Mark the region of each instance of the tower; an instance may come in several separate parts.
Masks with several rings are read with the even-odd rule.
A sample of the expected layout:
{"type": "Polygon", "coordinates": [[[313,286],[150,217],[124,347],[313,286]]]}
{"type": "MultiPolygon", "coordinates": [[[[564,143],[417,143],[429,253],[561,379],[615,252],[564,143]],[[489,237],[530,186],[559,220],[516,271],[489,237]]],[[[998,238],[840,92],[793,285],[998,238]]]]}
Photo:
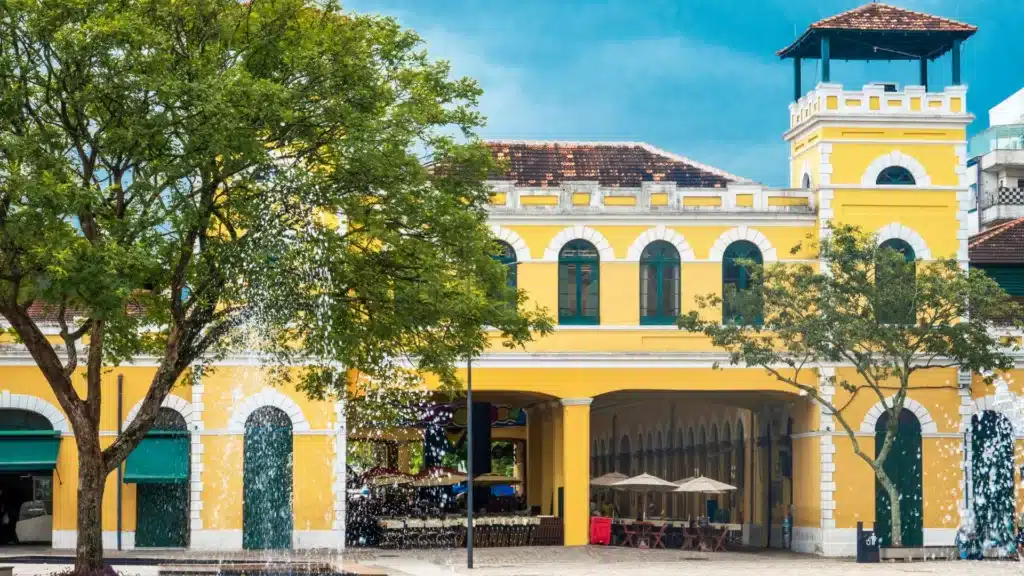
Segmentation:
{"type": "Polygon", "coordinates": [[[961,84],[961,44],[977,30],[970,24],[873,2],[814,23],[792,44],[777,53],[780,57],[794,60],[794,101],[790,106],[790,129],[784,134],[791,147],[791,187],[817,189],[821,232],[832,222],[857,225],[867,232],[878,233],[880,241],[897,238],[906,242],[919,260],[955,256],[966,266],[969,199],[967,175],[966,128],[974,118],[966,109],[966,87],[961,84]],[[866,61],[899,60],[919,63],[919,84],[901,87],[895,84],[873,83],[855,89],[833,81],[830,64],[833,59],[866,61]],[[952,52],[952,85],[943,87],[928,86],[928,62],[952,52]],[[806,59],[820,60],[821,82],[808,92],[802,93],[801,62],[806,59]]]}

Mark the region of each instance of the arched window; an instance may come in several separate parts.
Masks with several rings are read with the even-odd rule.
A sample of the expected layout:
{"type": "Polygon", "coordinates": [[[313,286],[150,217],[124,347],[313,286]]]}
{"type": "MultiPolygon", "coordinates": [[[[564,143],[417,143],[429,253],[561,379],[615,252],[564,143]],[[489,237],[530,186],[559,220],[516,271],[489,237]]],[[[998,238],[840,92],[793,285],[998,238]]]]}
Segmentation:
{"type": "Polygon", "coordinates": [[[559,252],[559,324],[594,325],[599,324],[599,253],[592,244],[584,240],[571,240],[559,252]]]}
{"type": "Polygon", "coordinates": [[[915,260],[916,256],[912,247],[904,240],[897,238],[885,240],[879,247],[880,251],[893,250],[903,256],[903,262],[890,263],[887,259],[876,263],[876,292],[875,311],[876,317],[881,323],[896,324],[913,324],[916,317],[914,299],[914,292],[916,272],[915,260]]]}
{"type": "Polygon", "coordinates": [[[729,245],[723,256],[723,322],[727,322],[760,324],[762,320],[760,312],[756,312],[753,318],[746,320],[742,317],[742,309],[748,307],[746,299],[754,294],[749,291],[755,287],[751,268],[748,263],[759,265],[763,264],[763,257],[759,248],[751,242],[744,240],[738,240],[729,245]]]}
{"type": "Polygon", "coordinates": [[[649,244],[642,253],[640,263],[640,324],[673,324],[679,315],[680,301],[680,256],[675,246],[665,241],[656,241],[649,244]]]}
{"type": "Polygon", "coordinates": [[[617,471],[628,476],[631,476],[632,469],[631,464],[631,448],[628,435],[624,435],[621,440],[620,445],[619,460],[617,468],[617,471]]]}
{"type": "Polygon", "coordinates": [[[498,251],[494,258],[506,267],[506,282],[509,287],[515,289],[517,286],[517,258],[514,248],[509,244],[503,241],[498,241],[498,251]]]}
{"type": "Polygon", "coordinates": [[[877,177],[876,182],[877,185],[893,186],[910,186],[916,184],[915,178],[909,170],[901,166],[889,166],[882,170],[877,177]]]}
{"type": "Polygon", "coordinates": [[[801,184],[801,188],[804,189],[810,189],[811,187],[811,180],[809,175],[808,174],[804,174],[802,178],[801,184]]]}

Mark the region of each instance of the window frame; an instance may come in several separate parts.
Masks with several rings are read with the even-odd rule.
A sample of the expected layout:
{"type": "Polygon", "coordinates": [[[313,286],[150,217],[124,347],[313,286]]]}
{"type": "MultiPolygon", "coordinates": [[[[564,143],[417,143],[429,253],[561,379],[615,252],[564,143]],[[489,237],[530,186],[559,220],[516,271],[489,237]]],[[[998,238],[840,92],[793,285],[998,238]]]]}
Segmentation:
{"type": "Polygon", "coordinates": [[[514,247],[507,242],[500,240],[496,241],[500,251],[492,257],[506,268],[506,286],[512,289],[518,289],[518,259],[514,247]]]}
{"type": "MultiPolygon", "coordinates": [[[[735,324],[738,320],[742,322],[743,320],[730,313],[730,307],[726,300],[726,284],[734,283],[728,278],[731,267],[735,267],[737,271],[737,277],[735,282],[738,291],[751,289],[750,273],[745,267],[735,264],[736,259],[750,259],[763,266],[764,258],[761,249],[755,244],[747,240],[736,240],[728,245],[722,256],[722,278],[721,282],[722,298],[722,324],[735,324]],[[734,254],[740,248],[746,249],[744,253],[734,254]],[[757,256],[751,258],[750,253],[757,256]]],[[[753,325],[763,325],[763,309],[761,314],[750,323],[753,325]]]]}
{"type": "Polygon", "coordinates": [[[881,186],[916,186],[916,179],[911,171],[903,166],[894,165],[883,168],[876,177],[875,184],[881,186]],[[901,177],[893,177],[894,173],[899,174],[901,177]],[[909,177],[909,181],[905,180],[909,177]]]}
{"type": "MultiPolygon", "coordinates": [[[[890,249],[901,253],[904,257],[905,261],[910,268],[909,272],[912,276],[914,282],[916,283],[916,252],[911,244],[907,241],[901,238],[890,238],[880,242],[877,249],[890,249]]],[[[880,323],[887,324],[912,325],[916,323],[917,319],[916,314],[917,310],[916,305],[912,302],[908,313],[909,317],[906,322],[901,322],[897,319],[876,318],[880,323]]],[[[880,275],[876,261],[874,274],[875,278],[876,286],[880,279],[880,275]]]]}
{"type": "Polygon", "coordinates": [[[677,248],[669,242],[662,240],[657,240],[648,244],[644,249],[640,257],[639,277],[640,313],[639,320],[641,325],[674,325],[681,311],[681,259],[677,248]],[[673,303],[675,307],[675,313],[668,313],[663,308],[666,271],[675,266],[675,297],[673,303]],[[645,316],[644,303],[648,301],[649,292],[651,288],[648,281],[645,286],[646,271],[653,266],[655,270],[655,285],[656,297],[654,314],[648,309],[645,316]],[[652,249],[661,249],[660,255],[650,255],[652,249]]]}
{"type": "Polygon", "coordinates": [[[595,246],[589,241],[582,239],[574,239],[569,241],[559,250],[558,263],[558,324],[563,325],[600,325],[600,254],[595,246]],[[563,268],[575,263],[575,315],[563,315],[563,310],[562,299],[563,288],[562,284],[563,274],[563,268]],[[584,315],[583,294],[583,264],[592,264],[592,284],[596,284],[596,294],[595,313],[591,316],[584,315]],[[565,256],[564,252],[574,246],[584,246],[593,251],[594,257],[565,256]]]}

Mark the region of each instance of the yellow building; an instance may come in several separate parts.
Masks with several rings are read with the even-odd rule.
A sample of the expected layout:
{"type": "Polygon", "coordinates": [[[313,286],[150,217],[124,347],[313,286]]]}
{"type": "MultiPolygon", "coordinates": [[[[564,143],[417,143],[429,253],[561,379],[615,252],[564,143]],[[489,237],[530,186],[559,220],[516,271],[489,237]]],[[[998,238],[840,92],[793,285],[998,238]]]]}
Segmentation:
{"type": "MultiPolygon", "coordinates": [[[[558,317],[555,333],[515,352],[496,346],[473,363],[474,399],[527,414],[489,436],[523,446],[517,464],[528,506],[563,519],[565,545],[584,545],[589,538],[590,477],[612,471],[633,474],[646,471],[673,481],[700,473],[736,485],[737,492],[714,496],[714,515],[740,525],[747,544],[780,546],[784,518],[793,517],[792,548],[830,555],[852,555],[856,523],[878,520],[872,471],[852,453],[849,441],[819,407],[758,369],[734,366],[703,337],[677,331],[672,321],[682,311],[693,310],[697,295],[720,293],[725,283],[745,287],[746,275],[733,261],[743,256],[771,263],[813,261],[814,254],[789,249],[835,222],[858,225],[923,261],[954,255],[967,265],[969,195],[966,164],[967,90],[959,81],[959,44],[975,31],[970,25],[873,3],[816,23],[781,55],[796,62],[796,101],[789,106],[790,188],[773,189],[641,143],[490,142],[493,153],[508,169],[493,185],[490,221],[516,284],[558,317]],[[878,49],[897,59],[924,53],[921,85],[845,87],[831,82],[829,59],[871,59],[878,49]],[[927,59],[953,50],[953,84],[942,89],[927,88],[927,59]],[[805,93],[800,83],[801,60],[820,59],[822,81],[805,93]]],[[[215,372],[172,392],[159,431],[145,441],[169,458],[146,459],[146,445],[107,483],[103,534],[108,547],[166,545],[214,550],[260,547],[331,548],[343,546],[346,436],[340,406],[268,386],[259,367],[237,358],[224,360],[215,372]],[[171,543],[152,536],[161,530],[177,538],[171,543]]],[[[1024,434],[1012,407],[1024,378],[1012,377],[995,392],[950,368],[919,374],[900,422],[920,448],[908,463],[907,544],[950,545],[962,516],[974,507],[972,482],[993,471],[990,460],[977,464],[971,432],[1024,434]]],[[[0,482],[32,493],[52,514],[52,546],[74,546],[76,453],[67,422],[29,355],[13,344],[0,355],[0,442],[15,442],[2,428],[35,428],[36,464],[0,467],[0,482]]],[[[131,418],[155,370],[143,360],[105,375],[102,435],[109,439],[131,418]]],[[[702,497],[673,495],[652,498],[651,513],[676,517],[705,515],[710,509],[702,497]]],[[[869,446],[883,412],[876,401],[861,395],[848,408],[869,446]]],[[[621,515],[639,514],[635,498],[615,496],[621,515]]],[[[837,364],[819,368],[819,379],[851,369],[837,364]]],[[[838,403],[847,392],[824,389],[838,403]]],[[[404,440],[421,441],[421,433],[407,431],[404,440]]]]}

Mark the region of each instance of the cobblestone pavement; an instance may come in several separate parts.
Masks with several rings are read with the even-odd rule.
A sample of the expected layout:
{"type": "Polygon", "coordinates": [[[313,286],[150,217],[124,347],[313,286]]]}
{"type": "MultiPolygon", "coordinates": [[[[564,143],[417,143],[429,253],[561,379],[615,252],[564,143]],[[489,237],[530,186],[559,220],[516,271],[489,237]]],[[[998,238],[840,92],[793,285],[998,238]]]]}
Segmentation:
{"type": "MultiPolygon", "coordinates": [[[[830,559],[777,551],[730,552],[712,554],[671,550],[645,550],[597,547],[566,548],[554,547],[523,547],[519,548],[488,548],[475,550],[475,569],[470,571],[465,568],[465,550],[348,550],[341,555],[345,563],[378,569],[391,576],[635,576],[657,576],[697,574],[719,576],[835,576],[895,575],[988,576],[1024,576],[1024,563],[1013,561],[966,562],[941,560],[909,563],[857,564],[850,560],[830,559]]],[[[60,564],[14,564],[14,576],[44,576],[69,568],[60,564]]],[[[122,576],[158,576],[158,566],[120,565],[116,556],[109,559],[122,576]]],[[[336,554],[318,553],[300,554],[293,553],[271,558],[277,560],[289,559],[299,561],[337,559],[336,554]]],[[[199,554],[188,551],[165,552],[171,562],[175,559],[217,558],[218,554],[199,554]]],[[[128,559],[138,554],[121,554],[128,559]]],[[[223,554],[227,559],[235,555],[223,554]]]]}
{"type": "Polygon", "coordinates": [[[873,565],[857,564],[850,560],[830,559],[777,551],[735,552],[710,554],[667,550],[644,550],[596,547],[572,548],[528,547],[524,548],[497,548],[476,550],[474,555],[475,569],[470,571],[465,568],[465,550],[349,552],[346,556],[364,566],[384,568],[391,576],[438,576],[445,575],[502,576],[646,576],[679,575],[697,572],[717,576],[822,576],[862,576],[866,574],[911,574],[953,576],[983,575],[987,576],[1024,575],[1024,564],[1016,561],[991,561],[981,562],[943,561],[886,563],[873,565]]]}

